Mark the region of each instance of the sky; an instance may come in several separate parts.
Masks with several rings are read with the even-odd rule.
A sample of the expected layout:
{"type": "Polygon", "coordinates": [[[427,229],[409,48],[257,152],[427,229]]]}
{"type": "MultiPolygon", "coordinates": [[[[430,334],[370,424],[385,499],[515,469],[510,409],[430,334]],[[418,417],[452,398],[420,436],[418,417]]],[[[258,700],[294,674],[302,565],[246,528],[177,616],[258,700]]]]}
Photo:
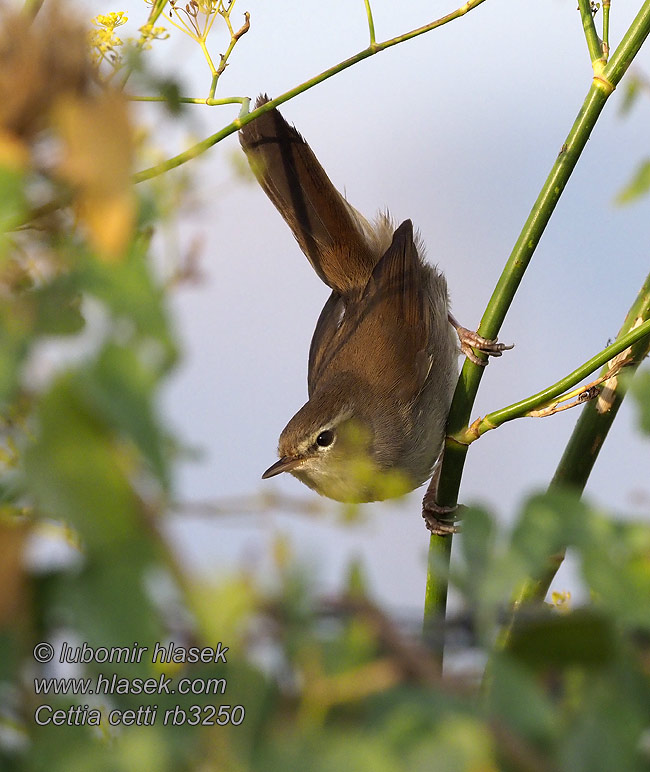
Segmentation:
{"type": "MultiPolygon", "coordinates": [[[[424,597],[428,536],[420,516],[420,491],[399,503],[364,505],[359,522],[343,525],[340,510],[287,475],[262,482],[260,475],[276,458],[277,437],[288,420],[306,400],[307,355],[313,328],[329,292],[312,270],[278,213],[256,184],[242,182],[233,172],[233,157],[242,151],[233,135],[179,172],[191,174],[191,202],[155,243],[162,256],[199,249],[202,281],[176,289],[171,306],[185,358],[163,392],[162,408],[167,422],[194,453],[179,466],[176,488],[182,511],[170,521],[169,537],[196,573],[223,574],[243,565],[264,581],[270,577],[270,546],[280,534],[323,593],[340,589],[350,560],[361,558],[373,597],[397,614],[419,615],[424,597]],[[269,492],[325,507],[325,513],[307,515],[280,509],[246,512],[246,501],[269,492]],[[191,502],[215,503],[221,514],[196,512],[191,502]]],[[[592,72],[575,0],[545,0],[531,4],[489,0],[463,18],[366,60],[283,105],[281,112],[306,138],[332,180],[366,217],[387,207],[397,222],[411,217],[427,247],[427,255],[447,276],[454,315],[466,326],[475,328],[511,249],[589,88],[592,72]]],[[[555,382],[603,348],[615,336],[648,271],[650,197],[626,208],[615,206],[614,197],[648,153],[649,98],[641,100],[629,118],[620,117],[621,92],[611,97],[537,250],[499,338],[517,347],[488,366],[474,410],[474,418],[528,396],[555,382]]],[[[239,0],[232,15],[236,27],[250,11],[251,30],[238,42],[216,97],[278,95],[367,46],[367,27],[363,1],[338,0],[320,3],[239,0]]],[[[522,419],[490,433],[470,447],[459,501],[486,505],[503,524],[511,521],[527,494],[546,487],[579,414],[575,409],[546,419],[522,419]]],[[[649,446],[636,432],[634,406],[626,403],[620,413],[590,480],[587,499],[624,517],[650,517],[649,446]]],[[[158,106],[137,108],[158,136],[163,153],[173,155],[232,121],[238,105],[217,107],[193,106],[183,116],[183,130],[168,128],[158,106]]],[[[197,45],[174,30],[151,51],[152,67],[181,81],[183,95],[206,97],[211,78],[197,45]]],[[[373,0],[378,41],[406,32],[454,9],[454,2],[373,0]]],[[[95,1],[87,5],[98,11],[128,11],[130,35],[144,22],[148,8],[141,0],[95,1]]],[[[641,2],[624,0],[612,7],[610,39],[615,47],[641,2]]],[[[226,48],[227,37],[216,21],[209,46],[216,56],[226,48]]],[[[575,590],[576,578],[570,567],[558,575],[554,588],[575,590]]],[[[650,74],[650,43],[635,65],[650,74]]]]}

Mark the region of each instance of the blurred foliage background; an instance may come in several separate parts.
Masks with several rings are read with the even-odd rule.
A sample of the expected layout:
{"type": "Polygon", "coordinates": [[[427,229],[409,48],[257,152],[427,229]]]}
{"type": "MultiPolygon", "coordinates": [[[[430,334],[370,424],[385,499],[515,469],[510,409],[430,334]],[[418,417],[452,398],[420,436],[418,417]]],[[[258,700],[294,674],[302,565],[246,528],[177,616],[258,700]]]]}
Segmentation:
{"type": "MultiPolygon", "coordinates": [[[[19,11],[5,8],[0,15],[0,645],[0,768],[10,770],[242,770],[466,771],[605,772],[650,769],[650,528],[646,522],[622,522],[561,492],[530,497],[513,528],[500,528],[491,512],[468,510],[450,580],[462,599],[462,613],[446,621],[446,641],[461,655],[453,672],[440,673],[431,652],[441,645],[443,620],[430,641],[390,619],[374,602],[359,567],[351,566],[346,594],[335,598],[317,597],[307,571],[279,538],[273,553],[279,582],[262,592],[244,572],[198,584],[180,566],[164,531],[180,444],[160,419],[157,395],[181,354],[167,312],[168,296],[181,276],[162,276],[149,250],[153,231],[163,225],[173,192],[163,179],[146,190],[133,187],[132,171],[148,152],[123,92],[125,73],[134,72],[158,89],[181,121],[177,89],[146,72],[146,49],[165,32],[151,23],[127,49],[119,39],[120,14],[99,18],[89,39],[88,21],[58,3],[31,3],[19,11]],[[140,663],[37,663],[32,650],[42,641],[96,647],[145,647],[152,653],[156,642],[184,647],[228,647],[225,663],[153,663],[147,653],[140,663]],[[225,694],[36,694],[34,679],[95,677],[99,674],[134,679],[226,678],[225,694]],[[566,595],[510,619],[507,601],[567,544],[575,554],[590,603],[576,608],[566,595]],[[98,727],[70,720],[38,726],[34,714],[44,703],[68,716],[71,705],[102,715],[98,727]],[[158,718],[149,725],[108,725],[109,711],[133,711],[156,704],[158,718]],[[71,354],[43,369],[41,352],[66,338],[71,354]],[[209,706],[228,706],[223,727],[210,722],[209,706]],[[165,711],[178,705],[184,720],[163,725],[165,711]]],[[[633,382],[641,432],[650,433],[650,376],[645,369],[633,382]]],[[[200,17],[206,3],[187,4],[189,19],[200,17]]],[[[642,195],[643,171],[627,195],[642,195]]],[[[212,13],[225,13],[233,4],[215,3],[212,13]]]]}

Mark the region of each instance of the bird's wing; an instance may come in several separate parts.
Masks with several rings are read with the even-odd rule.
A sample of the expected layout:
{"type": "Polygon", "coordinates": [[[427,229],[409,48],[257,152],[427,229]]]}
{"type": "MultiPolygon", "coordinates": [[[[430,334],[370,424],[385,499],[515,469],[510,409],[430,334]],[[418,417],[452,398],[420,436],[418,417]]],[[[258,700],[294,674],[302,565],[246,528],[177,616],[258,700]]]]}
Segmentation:
{"type": "Polygon", "coordinates": [[[308,393],[311,397],[336,348],[334,340],[341,326],[345,311],[345,305],[342,297],[338,292],[333,291],[324,306],[319,317],[312,339],[309,352],[308,375],[308,393]]]}
{"type": "Polygon", "coordinates": [[[382,398],[408,403],[415,399],[424,385],[432,365],[432,354],[430,344],[432,316],[427,275],[414,244],[412,223],[408,219],[395,231],[391,245],[377,264],[363,291],[344,298],[334,291],[321,312],[311,344],[308,379],[310,397],[321,382],[334,373],[351,373],[367,386],[381,384],[382,398]]]}
{"type": "Polygon", "coordinates": [[[432,319],[426,276],[414,239],[412,221],[406,220],[396,230],[391,244],[375,267],[359,302],[359,333],[376,352],[373,358],[380,359],[373,366],[386,368],[386,383],[392,382],[395,395],[407,401],[415,398],[424,384],[432,364],[429,349],[432,319]]]}

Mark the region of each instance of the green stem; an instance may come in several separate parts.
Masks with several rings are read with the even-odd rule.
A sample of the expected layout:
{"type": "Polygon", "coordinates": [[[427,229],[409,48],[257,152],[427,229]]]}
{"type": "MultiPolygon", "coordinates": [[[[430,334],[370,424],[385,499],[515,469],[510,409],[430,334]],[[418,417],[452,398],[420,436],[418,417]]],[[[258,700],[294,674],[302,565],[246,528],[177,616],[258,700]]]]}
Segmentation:
{"type": "Polygon", "coordinates": [[[453,436],[459,443],[470,444],[488,431],[496,428],[509,421],[526,416],[530,411],[537,410],[549,404],[569,389],[571,389],[597,369],[605,364],[618,354],[650,334],[650,319],[634,329],[619,337],[616,341],[568,375],[543,391],[511,405],[488,414],[482,419],[477,420],[468,428],[453,436]]]}
{"type": "MultiPolygon", "coordinates": [[[[483,337],[496,338],[515,293],[539,241],[609,95],[620,81],[626,70],[650,32],[650,0],[645,1],[612,57],[600,75],[595,76],[579,113],[520,234],[489,302],[478,330],[483,337]]],[[[443,506],[452,506],[456,504],[468,446],[457,443],[452,436],[466,429],[484,369],[466,359],[461,373],[451,406],[441,471],[438,484],[437,503],[443,506]]],[[[425,628],[431,624],[431,616],[444,618],[448,567],[438,576],[428,575],[425,603],[425,628]]],[[[450,542],[452,537],[432,535],[430,539],[430,552],[437,554],[441,552],[441,540],[450,542]]],[[[450,544],[444,547],[445,554],[450,554],[450,544]]],[[[429,560],[429,572],[436,561],[429,560]]]]}
{"type": "Polygon", "coordinates": [[[597,75],[604,64],[602,47],[596,31],[592,9],[590,0],[578,0],[578,5],[589,52],[594,71],[597,75]],[[598,61],[599,66],[595,65],[598,61]]]}
{"type": "Polygon", "coordinates": [[[316,85],[375,54],[437,28],[462,16],[482,4],[486,0],[470,0],[453,12],[429,24],[399,36],[367,48],[279,96],[244,116],[240,115],[235,121],[183,152],[154,166],[134,174],[134,182],[138,183],[155,177],[181,165],[201,154],[260,115],[312,88],[316,85]]]}
{"type": "Polygon", "coordinates": [[[374,24],[371,6],[370,5],[370,0],[364,0],[366,12],[369,31],[370,41],[370,47],[374,46],[376,42],[374,24]]]}
{"type": "Polygon", "coordinates": [[[603,18],[603,34],[602,38],[603,52],[604,57],[607,58],[609,53],[609,26],[610,4],[611,4],[610,0],[603,0],[602,4],[603,18]]]}
{"type": "MultiPolygon", "coordinates": [[[[600,451],[625,396],[631,377],[650,350],[650,339],[646,337],[638,340],[631,348],[631,364],[625,368],[628,377],[616,379],[608,410],[603,411],[596,400],[586,405],[577,422],[548,489],[568,489],[578,496],[582,494],[600,451]]],[[[650,275],[648,275],[620,330],[617,341],[628,338],[630,330],[650,326],[650,275]],[[638,326],[640,320],[646,320],[638,326]]],[[[516,605],[543,600],[563,559],[563,554],[549,557],[549,565],[542,575],[527,582],[516,599],[516,605]]]]}
{"type": "Polygon", "coordinates": [[[442,657],[441,653],[444,647],[444,613],[440,612],[446,608],[448,589],[447,573],[449,569],[452,541],[451,536],[431,537],[428,558],[428,564],[424,611],[423,639],[429,650],[440,654],[437,658],[438,668],[442,671],[442,657]]]}
{"type": "MultiPolygon", "coordinates": [[[[198,42],[201,49],[208,65],[213,78],[213,82],[216,89],[216,82],[215,78],[219,79],[218,78],[217,68],[215,66],[213,62],[207,47],[205,40],[199,38],[198,42]]],[[[214,97],[214,93],[211,89],[210,97],[214,97]]]]}
{"type": "MultiPolygon", "coordinates": [[[[232,97],[219,99],[178,97],[175,102],[187,104],[192,104],[214,106],[230,104],[244,104],[250,101],[247,97],[232,97]]],[[[169,102],[168,98],[164,96],[150,96],[128,95],[129,101],[150,102],[169,102]]]]}
{"type": "MultiPolygon", "coordinates": [[[[238,41],[250,28],[250,15],[248,11],[244,13],[245,23],[237,32],[233,31],[229,16],[234,4],[234,1],[230,6],[227,14],[223,16],[227,24],[231,37],[229,45],[225,53],[221,55],[219,67],[215,70],[213,69],[213,76],[209,96],[211,100],[214,96],[219,79],[228,64],[228,60],[234,48],[238,41]]],[[[208,57],[211,68],[214,67],[211,61],[208,57]]],[[[207,49],[205,51],[207,57],[207,49]]]]}
{"type": "MultiPolygon", "coordinates": [[[[219,78],[219,74],[215,72],[212,76],[211,84],[210,87],[208,100],[213,100],[216,90],[219,78]]],[[[207,99],[206,102],[207,104],[207,99]]]]}

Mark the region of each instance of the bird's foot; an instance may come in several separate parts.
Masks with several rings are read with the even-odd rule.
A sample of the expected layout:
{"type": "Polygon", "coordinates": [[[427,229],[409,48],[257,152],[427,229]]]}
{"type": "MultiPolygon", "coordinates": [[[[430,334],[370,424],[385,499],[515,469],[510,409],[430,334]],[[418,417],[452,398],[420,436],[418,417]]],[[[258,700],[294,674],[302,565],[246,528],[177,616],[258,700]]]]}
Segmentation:
{"type": "Polygon", "coordinates": [[[424,496],[422,508],[422,516],[425,522],[427,529],[433,534],[443,536],[459,533],[460,529],[457,523],[460,518],[460,513],[464,507],[460,505],[449,507],[438,505],[435,500],[435,493],[428,491],[424,496]]]}
{"type": "Polygon", "coordinates": [[[474,352],[475,349],[484,353],[488,356],[501,356],[503,351],[512,349],[514,344],[507,345],[494,340],[487,339],[459,324],[453,316],[448,314],[449,321],[456,330],[460,343],[461,352],[476,365],[487,366],[489,359],[481,359],[474,352]]]}

